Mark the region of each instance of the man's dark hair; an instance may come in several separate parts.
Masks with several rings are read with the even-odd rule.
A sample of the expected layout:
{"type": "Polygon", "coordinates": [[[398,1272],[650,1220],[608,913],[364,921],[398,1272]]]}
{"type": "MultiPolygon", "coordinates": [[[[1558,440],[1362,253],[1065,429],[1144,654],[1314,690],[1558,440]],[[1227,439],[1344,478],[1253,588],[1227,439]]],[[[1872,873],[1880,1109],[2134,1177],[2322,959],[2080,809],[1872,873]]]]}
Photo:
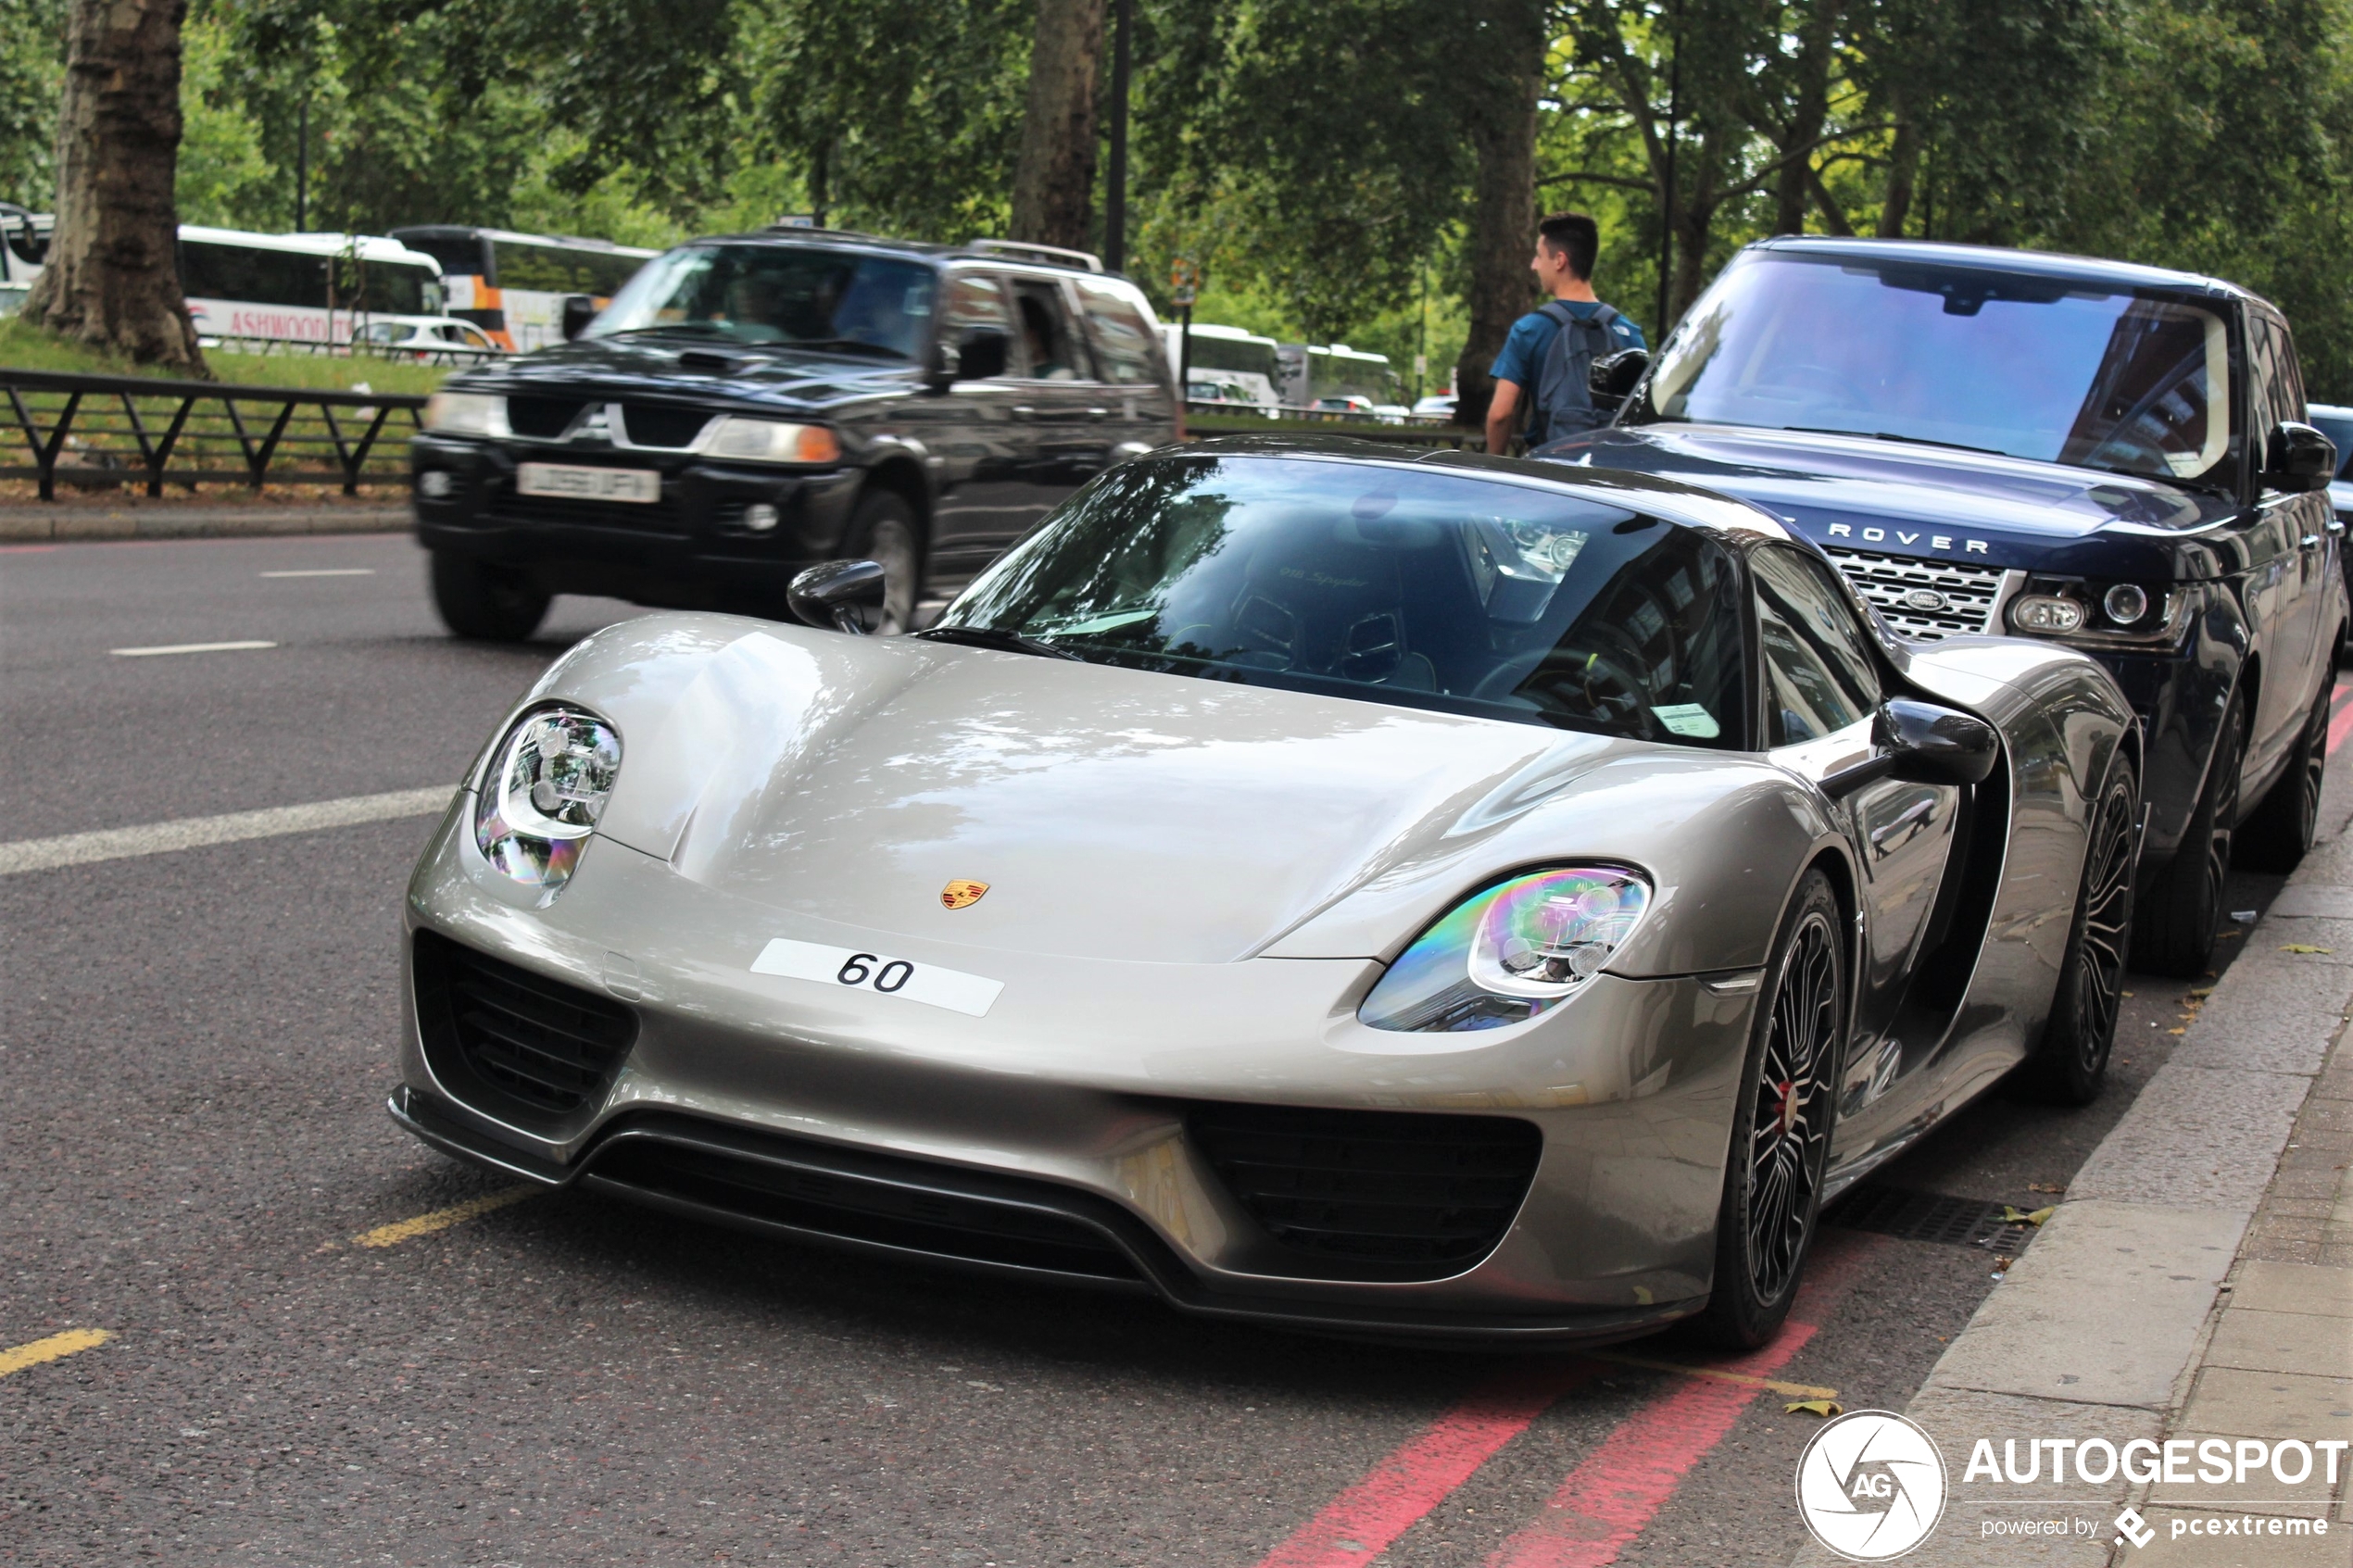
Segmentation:
{"type": "Polygon", "coordinates": [[[1565,257],[1572,273],[1581,281],[1591,281],[1597,260],[1599,235],[1596,220],[1586,213],[1562,210],[1546,216],[1539,223],[1540,237],[1549,247],[1565,257]]]}

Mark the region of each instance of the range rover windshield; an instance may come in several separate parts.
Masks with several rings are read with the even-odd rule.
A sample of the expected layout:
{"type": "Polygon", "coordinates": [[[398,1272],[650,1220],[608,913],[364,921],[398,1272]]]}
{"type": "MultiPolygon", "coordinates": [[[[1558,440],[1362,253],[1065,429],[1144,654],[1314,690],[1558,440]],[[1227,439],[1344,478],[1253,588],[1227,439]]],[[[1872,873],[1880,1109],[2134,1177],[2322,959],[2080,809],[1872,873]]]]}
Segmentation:
{"type": "Polygon", "coordinates": [[[1643,418],[1843,433],[1962,446],[2081,467],[2192,483],[2219,481],[2231,452],[2230,338],[2221,314],[2197,304],[2048,277],[1894,258],[1765,254],[1730,269],[1675,331],[1653,372],[1643,418]]]}
{"type": "Polygon", "coordinates": [[[973,584],[923,636],[1164,672],[1707,747],[1744,744],[1743,636],[1736,572],[1728,553],[1705,533],[1545,489],[1394,466],[1290,458],[1206,454],[1135,460],[1099,479],[973,584]]]}
{"type": "Polygon", "coordinates": [[[920,263],[802,245],[695,245],[667,253],[646,265],[620,292],[585,334],[594,338],[645,332],[697,336],[739,344],[803,347],[878,358],[912,359],[927,331],[933,306],[934,272],[920,263]]]}

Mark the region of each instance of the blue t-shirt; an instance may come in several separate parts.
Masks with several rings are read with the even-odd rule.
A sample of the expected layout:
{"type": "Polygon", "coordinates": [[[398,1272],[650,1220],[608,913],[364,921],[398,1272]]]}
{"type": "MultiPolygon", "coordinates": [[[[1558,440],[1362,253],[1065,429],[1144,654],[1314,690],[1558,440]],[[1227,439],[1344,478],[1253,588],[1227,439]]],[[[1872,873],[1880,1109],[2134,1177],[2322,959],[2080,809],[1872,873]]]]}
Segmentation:
{"type": "MultiPolygon", "coordinates": [[[[1533,415],[1533,397],[1541,380],[1544,360],[1561,327],[1550,317],[1541,310],[1529,312],[1516,321],[1490,372],[1495,380],[1511,380],[1522,389],[1523,406],[1533,415]]],[[[1611,351],[1648,346],[1641,328],[1622,314],[1610,327],[1611,351]]],[[[1568,301],[1567,309],[1580,321],[1588,321],[1601,307],[1601,302],[1568,301]]]]}

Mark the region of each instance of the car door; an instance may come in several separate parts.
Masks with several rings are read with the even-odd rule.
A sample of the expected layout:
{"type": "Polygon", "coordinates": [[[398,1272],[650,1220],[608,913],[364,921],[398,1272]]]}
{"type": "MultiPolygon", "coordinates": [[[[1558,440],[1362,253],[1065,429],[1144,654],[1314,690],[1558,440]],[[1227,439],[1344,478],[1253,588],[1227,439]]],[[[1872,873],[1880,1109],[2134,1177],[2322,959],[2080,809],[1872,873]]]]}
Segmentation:
{"type": "Polygon", "coordinates": [[[1145,302],[1132,285],[1111,278],[1079,277],[1075,282],[1082,320],[1088,331],[1106,395],[1101,401],[1108,430],[1110,460],[1119,462],[1173,440],[1176,434],[1176,404],[1170,390],[1173,378],[1164,361],[1160,334],[1152,323],[1145,302]]]}
{"type": "Polygon", "coordinates": [[[1063,276],[1057,274],[1013,274],[1009,279],[1021,328],[1025,369],[1013,417],[1026,430],[1026,460],[1041,516],[1112,462],[1108,390],[1099,380],[1063,276]]]}
{"type": "Polygon", "coordinates": [[[1015,419],[1014,408],[1027,402],[1022,387],[1017,323],[1009,290],[992,270],[953,268],[943,280],[938,331],[944,342],[956,345],[979,333],[996,333],[1009,358],[996,374],[960,377],[937,396],[910,399],[903,418],[924,446],[936,492],[925,575],[928,591],[949,593],[959,587],[1041,514],[1041,500],[1028,470],[1029,431],[1015,419]]]}
{"type": "MultiPolygon", "coordinates": [[[[1874,714],[1883,696],[1880,664],[1848,599],[1822,565],[1797,548],[1763,546],[1751,555],[1765,684],[1768,744],[1772,760],[1817,783],[1872,757],[1874,714]]],[[[1896,1019],[1950,857],[1961,794],[1956,786],[1881,779],[1849,793],[1835,804],[1860,869],[1861,960],[1853,1039],[1867,1052],[1875,1050],[1896,1019]]],[[[1890,1081],[1922,1063],[1889,1063],[1890,1081]]]]}
{"type": "MultiPolygon", "coordinates": [[[[2334,588],[2339,576],[2334,512],[2326,490],[2299,494],[2287,498],[2299,557],[2298,589],[2293,635],[2301,654],[2292,690],[2299,700],[2292,718],[2304,718],[2320,684],[2334,667],[2334,588]]],[[[2309,423],[2309,409],[2293,337],[2284,318],[2271,319],[2274,343],[2273,371],[2269,398],[2278,418],[2309,423]]],[[[2285,739],[2292,745],[2296,733],[2292,721],[2285,739]]]]}
{"type": "MultiPolygon", "coordinates": [[[[2265,673],[2255,694],[2245,772],[2250,780],[2268,774],[2293,740],[2311,693],[2312,606],[2319,579],[2307,561],[2325,555],[2325,498],[2263,488],[2259,480],[2255,505],[2234,532],[2244,554],[2240,587],[2250,634],[2249,653],[2265,673]],[[2314,548],[2303,547],[2306,535],[2314,537],[2314,548]]],[[[2281,359],[2284,332],[2265,311],[2250,308],[2246,316],[2249,370],[2249,463],[2259,475],[2273,431],[2282,420],[2302,411],[2301,397],[2290,404],[2281,359]]]]}

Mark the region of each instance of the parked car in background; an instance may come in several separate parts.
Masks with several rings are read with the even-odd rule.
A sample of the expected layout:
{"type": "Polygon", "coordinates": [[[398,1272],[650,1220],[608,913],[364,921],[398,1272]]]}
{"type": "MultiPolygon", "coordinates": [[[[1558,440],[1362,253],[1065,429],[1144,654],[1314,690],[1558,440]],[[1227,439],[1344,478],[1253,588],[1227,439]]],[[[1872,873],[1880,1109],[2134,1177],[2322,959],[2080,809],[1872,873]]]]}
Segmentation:
{"type": "Polygon", "coordinates": [[[1451,418],[1456,407],[1457,397],[1453,392],[1427,395],[1417,400],[1413,406],[1412,412],[1417,416],[1451,418]]]}
{"type": "Polygon", "coordinates": [[[2293,866],[2311,842],[2325,754],[2334,652],[2349,618],[2337,521],[2326,495],[2338,453],[2310,422],[2289,325],[2272,305],[2228,282],[2188,274],[2062,256],[1916,243],[1781,237],[1747,247],[1680,320],[1609,427],[1539,449],[1551,461],[1667,474],[1754,500],[1824,547],[1897,632],[1921,642],[2006,632],[2086,651],[2112,672],[2146,728],[2146,824],[2134,950],[2141,967],[2193,977],[2208,969],[2232,859],[2274,871],[2293,866]]]}
{"type": "Polygon", "coordinates": [[[448,317],[430,316],[370,317],[354,333],[351,342],[384,357],[407,357],[420,362],[443,365],[471,365],[506,352],[483,331],[471,322],[448,317]]]}
{"type": "Polygon", "coordinates": [[[55,218],[49,214],[36,214],[11,203],[0,202],[0,316],[12,315],[19,310],[45,261],[55,218]]]}
{"type": "Polygon", "coordinates": [[[414,511],[441,617],[459,635],[509,640],[529,636],[556,592],[600,593],[650,605],[786,614],[786,585],[807,564],[845,555],[882,561],[888,585],[878,625],[903,630],[926,595],[951,593],[1095,473],[1176,437],[1177,410],[1156,323],[1143,294],[1085,257],[992,241],[946,247],[797,227],[692,242],[648,262],[573,343],[458,372],[431,401],[411,450],[414,511]]]}
{"type": "MultiPolygon", "coordinates": [[[[2309,420],[2334,442],[2338,454],[2338,467],[2328,491],[2331,507],[2340,524],[2353,524],[2353,408],[2325,405],[2308,405],[2309,420]]],[[[2353,593],[2353,551],[2340,535],[2338,555],[2348,584],[2348,591],[2353,593]]],[[[2345,663],[2353,653],[2353,635],[2339,647],[2339,663],[2345,663]]]]}

